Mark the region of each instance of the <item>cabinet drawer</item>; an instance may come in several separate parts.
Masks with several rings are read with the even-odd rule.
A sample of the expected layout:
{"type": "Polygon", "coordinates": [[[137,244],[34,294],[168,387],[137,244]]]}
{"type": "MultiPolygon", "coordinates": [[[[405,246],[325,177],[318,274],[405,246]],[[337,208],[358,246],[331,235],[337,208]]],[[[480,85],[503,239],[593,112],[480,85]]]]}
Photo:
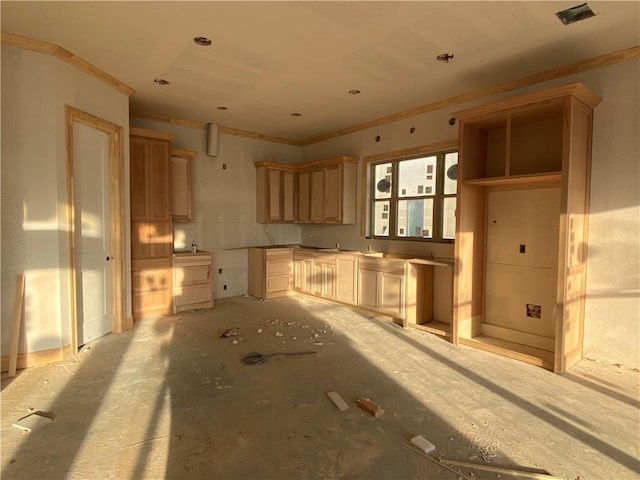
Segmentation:
{"type": "Polygon", "coordinates": [[[266,264],[266,277],[276,275],[292,274],[292,261],[273,261],[269,260],[266,264]]]}
{"type": "Polygon", "coordinates": [[[207,302],[211,302],[211,287],[208,285],[198,285],[180,288],[176,290],[174,297],[175,306],[182,306],[192,304],[207,302]]]}
{"type": "Polygon", "coordinates": [[[291,289],[291,275],[280,275],[278,276],[272,276],[266,278],[266,294],[277,292],[286,291],[291,289]]]}
{"type": "Polygon", "coordinates": [[[266,249],[265,254],[267,262],[274,261],[278,261],[291,260],[293,259],[292,248],[276,248],[274,249],[266,249]]]}
{"type": "Polygon", "coordinates": [[[174,268],[175,275],[175,280],[176,286],[187,286],[197,284],[210,283],[211,275],[211,265],[202,265],[200,266],[176,267],[174,268]]]}

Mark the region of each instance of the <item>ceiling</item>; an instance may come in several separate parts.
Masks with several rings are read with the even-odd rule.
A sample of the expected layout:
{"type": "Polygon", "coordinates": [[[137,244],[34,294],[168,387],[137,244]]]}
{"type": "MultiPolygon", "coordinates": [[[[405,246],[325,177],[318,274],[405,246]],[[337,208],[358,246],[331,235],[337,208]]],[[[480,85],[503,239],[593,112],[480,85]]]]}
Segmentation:
{"type": "Polygon", "coordinates": [[[496,86],[520,78],[640,44],[640,2],[588,2],[596,17],[564,26],[554,12],[578,5],[582,0],[554,2],[439,2],[435,1],[229,2],[11,2],[0,2],[2,31],[60,45],[135,89],[131,99],[131,110],[224,126],[297,141],[301,141],[482,88],[496,86]],[[214,41],[210,47],[197,46],[192,39],[202,35],[214,41]],[[436,61],[436,56],[446,52],[455,55],[449,63],[436,61]],[[153,82],[160,77],[171,83],[163,86],[153,82]],[[348,95],[353,88],[361,91],[360,95],[348,95]]]}

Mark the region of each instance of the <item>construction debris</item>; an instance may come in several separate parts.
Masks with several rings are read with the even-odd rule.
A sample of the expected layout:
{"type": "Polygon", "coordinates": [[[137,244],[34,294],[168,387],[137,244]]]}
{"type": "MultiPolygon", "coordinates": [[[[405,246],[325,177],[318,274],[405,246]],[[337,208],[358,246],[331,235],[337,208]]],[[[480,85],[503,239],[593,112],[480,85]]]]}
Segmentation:
{"type": "Polygon", "coordinates": [[[53,415],[48,412],[36,411],[32,413],[21,418],[15,423],[13,423],[13,427],[23,430],[25,432],[31,432],[36,429],[45,425],[50,424],[53,420],[53,415]]]}
{"type": "Polygon", "coordinates": [[[235,330],[231,329],[226,329],[220,334],[219,338],[225,338],[233,336],[237,336],[237,332],[235,330]]]}
{"type": "Polygon", "coordinates": [[[374,417],[374,418],[378,418],[384,414],[384,410],[379,405],[367,398],[359,398],[356,403],[358,407],[364,410],[374,417]]]}
{"type": "Polygon", "coordinates": [[[327,392],[327,396],[331,399],[334,404],[341,412],[345,411],[349,409],[348,405],[337,392],[333,391],[329,392],[327,392]]]}
{"type": "Polygon", "coordinates": [[[413,444],[426,454],[430,454],[430,453],[435,451],[435,446],[430,442],[420,435],[412,438],[411,443],[413,444]]]}

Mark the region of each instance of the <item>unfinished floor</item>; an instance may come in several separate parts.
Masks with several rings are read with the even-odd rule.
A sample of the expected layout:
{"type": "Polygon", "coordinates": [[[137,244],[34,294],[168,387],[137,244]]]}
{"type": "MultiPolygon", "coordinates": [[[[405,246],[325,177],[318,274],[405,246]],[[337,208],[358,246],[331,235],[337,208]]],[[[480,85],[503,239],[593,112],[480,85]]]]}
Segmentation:
{"type": "MultiPolygon", "coordinates": [[[[455,479],[458,475],[404,447],[414,436],[421,435],[437,446],[437,454],[447,458],[492,465],[542,469],[565,479],[637,479],[640,475],[639,372],[584,359],[563,377],[520,362],[461,346],[457,348],[441,338],[413,329],[403,330],[385,318],[310,298],[297,296],[267,301],[239,297],[218,301],[215,309],[138,322],[130,333],[109,335],[88,345],[72,360],[21,371],[15,379],[2,381],[2,479],[385,479],[455,479]],[[11,425],[34,409],[53,414],[55,420],[25,433],[11,425]],[[271,357],[265,364],[248,366],[240,360],[253,351],[262,353],[316,351],[311,355],[271,357]],[[358,397],[367,397],[385,409],[381,417],[373,418],[354,404],[358,397]],[[341,413],[325,394],[336,390],[351,408],[341,413]],[[218,339],[224,329],[234,329],[239,335],[218,339]]],[[[483,479],[527,478],[461,467],[462,478],[483,479]]]]}

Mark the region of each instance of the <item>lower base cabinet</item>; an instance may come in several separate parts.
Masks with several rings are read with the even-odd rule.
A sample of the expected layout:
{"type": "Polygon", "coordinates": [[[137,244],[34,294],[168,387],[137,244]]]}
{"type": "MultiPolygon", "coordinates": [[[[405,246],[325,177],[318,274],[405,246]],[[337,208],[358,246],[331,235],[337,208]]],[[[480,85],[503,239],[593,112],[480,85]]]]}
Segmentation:
{"type": "Polygon", "coordinates": [[[382,261],[378,259],[374,261],[363,259],[358,270],[358,306],[385,314],[397,319],[405,319],[405,288],[404,261],[382,261]]]}
{"type": "Polygon", "coordinates": [[[161,258],[159,259],[148,259],[132,260],[132,310],[134,320],[157,316],[167,315],[171,313],[172,297],[172,284],[171,261],[168,259],[161,258]]]}
{"type": "Polygon", "coordinates": [[[173,313],[189,310],[203,308],[213,308],[214,304],[212,282],[212,271],[213,265],[211,252],[200,252],[194,253],[185,252],[173,254],[173,313]]]}
{"type": "Polygon", "coordinates": [[[272,298],[289,294],[293,287],[293,249],[289,247],[256,247],[248,249],[248,294],[255,297],[263,299],[272,298]]]}

